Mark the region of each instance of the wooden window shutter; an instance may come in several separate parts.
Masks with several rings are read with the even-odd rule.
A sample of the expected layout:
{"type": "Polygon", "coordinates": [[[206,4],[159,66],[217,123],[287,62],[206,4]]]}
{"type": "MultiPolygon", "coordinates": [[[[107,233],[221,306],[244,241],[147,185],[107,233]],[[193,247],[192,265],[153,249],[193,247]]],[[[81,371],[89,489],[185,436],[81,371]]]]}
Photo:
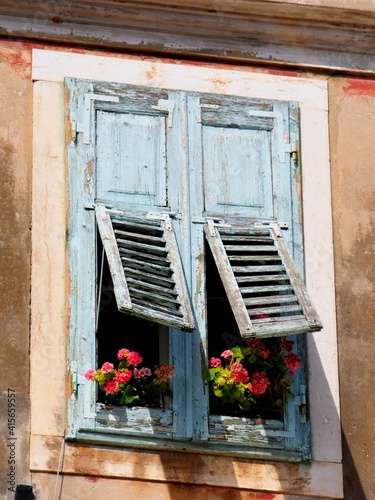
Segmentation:
{"type": "Polygon", "coordinates": [[[112,277],[116,299],[119,311],[128,313],[161,324],[187,331],[193,330],[195,326],[191,307],[172,223],[168,215],[161,214],[160,217],[149,218],[123,212],[111,210],[102,205],[96,205],[96,216],[100,234],[112,277]]]}
{"type": "Polygon", "coordinates": [[[263,337],[291,335],[321,330],[322,325],[302,280],[285,245],[280,231],[271,226],[261,227],[255,225],[241,226],[225,226],[215,225],[211,220],[205,224],[205,233],[241,335],[245,337],[263,337]]]}

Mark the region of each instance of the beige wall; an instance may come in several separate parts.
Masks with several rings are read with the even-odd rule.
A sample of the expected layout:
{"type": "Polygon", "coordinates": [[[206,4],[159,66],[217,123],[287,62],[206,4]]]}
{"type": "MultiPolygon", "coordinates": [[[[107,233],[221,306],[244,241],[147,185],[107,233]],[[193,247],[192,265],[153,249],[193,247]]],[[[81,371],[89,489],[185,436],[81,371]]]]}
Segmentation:
{"type": "Polygon", "coordinates": [[[1,174],[0,189],[0,365],[0,498],[4,498],[7,487],[15,486],[12,467],[16,467],[16,484],[30,484],[29,461],[29,315],[30,291],[30,252],[31,189],[32,86],[30,75],[31,55],[29,49],[18,42],[0,42],[0,170],[1,174]],[[15,429],[8,428],[8,389],[16,391],[15,429]]]}
{"type": "MultiPolygon", "coordinates": [[[[373,499],[375,489],[373,467],[375,460],[375,444],[373,438],[373,402],[371,396],[375,382],[374,355],[374,265],[373,230],[374,223],[375,83],[367,80],[332,77],[329,81],[329,115],[331,150],[337,310],[341,388],[342,421],[344,434],[344,456],[345,500],[373,499]]],[[[0,378],[0,498],[5,495],[9,456],[6,406],[7,387],[16,389],[16,461],[16,484],[34,484],[34,490],[42,500],[55,483],[55,475],[43,474],[31,478],[28,467],[29,411],[29,375],[28,371],[30,278],[30,239],[32,155],[32,85],[30,73],[31,45],[5,39],[0,45],[0,152],[2,179],[0,186],[1,221],[0,298],[1,321],[0,378]]],[[[77,491],[82,491],[82,497],[99,493],[104,484],[116,491],[118,483],[92,478],[67,478],[66,485],[77,491]]],[[[196,491],[196,498],[266,498],[258,495],[231,490],[199,487],[196,491]]],[[[184,486],[164,486],[159,484],[160,498],[184,498],[192,494],[189,486],[185,493],[184,486]]],[[[141,499],[147,483],[132,482],[130,489],[134,498],[141,499]]],[[[294,498],[270,495],[276,500],[294,498]]],[[[124,487],[128,487],[129,481],[123,481],[124,487]]]]}
{"type": "Polygon", "coordinates": [[[375,457],[374,401],[375,371],[375,222],[375,81],[353,78],[330,78],[330,102],[331,177],[332,181],[337,313],[343,440],[345,500],[375,499],[374,471],[375,457]]]}

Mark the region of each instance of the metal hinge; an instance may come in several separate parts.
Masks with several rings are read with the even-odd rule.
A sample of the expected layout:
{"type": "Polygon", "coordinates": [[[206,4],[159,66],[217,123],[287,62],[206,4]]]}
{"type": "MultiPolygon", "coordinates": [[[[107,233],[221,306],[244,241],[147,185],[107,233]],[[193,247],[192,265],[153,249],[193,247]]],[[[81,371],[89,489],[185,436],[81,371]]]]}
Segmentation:
{"type": "Polygon", "coordinates": [[[76,395],[78,392],[79,379],[78,374],[78,369],[77,364],[76,362],[72,362],[70,366],[71,384],[71,391],[72,395],[76,395]]]}
{"type": "Polygon", "coordinates": [[[296,395],[293,401],[295,405],[299,406],[300,408],[300,422],[302,423],[306,423],[307,419],[307,408],[306,389],[306,385],[301,384],[299,387],[299,395],[296,395]]]}
{"type": "Polygon", "coordinates": [[[298,151],[295,149],[294,148],[291,152],[292,161],[296,164],[298,164],[298,159],[299,159],[298,155],[298,151]]]}
{"type": "Polygon", "coordinates": [[[299,156],[297,147],[296,143],[290,143],[286,145],[286,149],[288,153],[289,152],[292,158],[292,160],[296,165],[298,164],[299,156]]]}

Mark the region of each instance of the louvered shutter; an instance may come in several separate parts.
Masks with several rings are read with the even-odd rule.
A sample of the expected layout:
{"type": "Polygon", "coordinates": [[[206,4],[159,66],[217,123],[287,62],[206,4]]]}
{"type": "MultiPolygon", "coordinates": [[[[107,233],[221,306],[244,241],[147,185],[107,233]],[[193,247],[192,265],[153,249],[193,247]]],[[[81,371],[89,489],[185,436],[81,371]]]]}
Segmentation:
{"type": "Polygon", "coordinates": [[[151,321],[184,330],[189,331],[195,328],[192,312],[172,224],[168,215],[161,215],[151,219],[146,216],[138,216],[117,211],[109,210],[104,205],[96,205],[96,211],[97,223],[107,258],[113,282],[116,299],[119,311],[126,312],[151,321]]]}
{"type": "Polygon", "coordinates": [[[210,222],[205,224],[205,233],[237,323],[240,333],[243,337],[260,336],[258,337],[283,336],[321,330],[322,326],[305,286],[285,245],[280,231],[270,227],[258,227],[254,225],[245,227],[235,226],[221,227],[210,222]]]}

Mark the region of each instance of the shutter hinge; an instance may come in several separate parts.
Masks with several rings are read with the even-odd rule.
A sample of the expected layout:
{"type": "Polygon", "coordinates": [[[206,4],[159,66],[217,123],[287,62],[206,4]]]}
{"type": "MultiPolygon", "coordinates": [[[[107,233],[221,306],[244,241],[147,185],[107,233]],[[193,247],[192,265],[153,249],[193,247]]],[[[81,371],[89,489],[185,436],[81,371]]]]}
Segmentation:
{"type": "Polygon", "coordinates": [[[298,149],[296,143],[290,143],[285,145],[286,147],[286,151],[290,153],[292,160],[297,166],[299,158],[298,149]]]}
{"type": "Polygon", "coordinates": [[[297,166],[298,162],[298,151],[295,149],[291,151],[292,162],[293,161],[297,166]]]}
{"type": "Polygon", "coordinates": [[[295,404],[299,406],[300,408],[300,422],[302,423],[306,423],[307,419],[307,408],[306,389],[306,385],[301,384],[299,387],[299,393],[301,393],[297,396],[295,396],[295,404]]]}
{"type": "Polygon", "coordinates": [[[71,384],[71,391],[72,395],[76,395],[78,391],[79,380],[78,373],[78,369],[77,364],[76,362],[72,362],[70,366],[71,384]]]}

